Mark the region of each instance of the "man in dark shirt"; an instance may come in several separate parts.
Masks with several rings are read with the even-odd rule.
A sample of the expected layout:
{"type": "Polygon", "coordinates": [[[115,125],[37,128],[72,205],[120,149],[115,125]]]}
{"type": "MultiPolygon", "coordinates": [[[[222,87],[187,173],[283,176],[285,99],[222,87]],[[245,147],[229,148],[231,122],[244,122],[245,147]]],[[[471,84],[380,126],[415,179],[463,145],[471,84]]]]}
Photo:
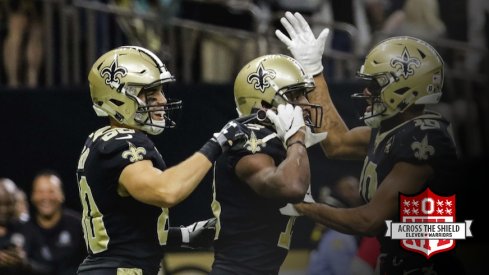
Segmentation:
{"type": "Polygon", "coordinates": [[[83,241],[80,214],[72,210],[63,207],[64,197],[62,186],[62,181],[55,171],[45,171],[40,172],[36,175],[32,183],[31,201],[34,212],[24,229],[25,235],[27,239],[26,250],[33,271],[40,274],[61,275],[75,274],[78,267],[86,254],[86,250],[83,241]]]}

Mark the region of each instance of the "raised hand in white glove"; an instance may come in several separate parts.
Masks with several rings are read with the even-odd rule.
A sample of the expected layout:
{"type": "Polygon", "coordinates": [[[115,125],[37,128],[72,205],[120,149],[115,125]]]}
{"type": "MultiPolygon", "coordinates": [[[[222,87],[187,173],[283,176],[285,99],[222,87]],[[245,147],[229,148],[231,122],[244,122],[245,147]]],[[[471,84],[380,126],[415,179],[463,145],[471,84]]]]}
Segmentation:
{"type": "Polygon", "coordinates": [[[279,30],[275,31],[276,36],[286,45],[295,59],[299,61],[304,68],[306,73],[312,76],[319,74],[323,71],[322,58],[326,40],[328,36],[329,32],[328,28],[323,29],[317,38],[314,35],[309,25],[300,13],[297,12],[293,14],[290,12],[286,12],[284,17],[282,17],[280,21],[286,30],[289,36],[289,38],[279,30]]]}
{"type": "MultiPolygon", "coordinates": [[[[282,215],[289,216],[302,216],[302,214],[298,212],[295,208],[293,204],[289,203],[288,203],[283,207],[279,209],[279,210],[282,215]]],[[[303,202],[310,203],[314,203],[315,201],[311,193],[311,186],[309,185],[308,189],[305,196],[303,200],[303,202]]]]}
{"type": "Polygon", "coordinates": [[[294,106],[290,104],[280,104],[277,108],[277,113],[270,109],[266,113],[268,118],[275,126],[277,132],[277,136],[286,143],[288,139],[305,126],[302,109],[298,106],[294,106]]]}

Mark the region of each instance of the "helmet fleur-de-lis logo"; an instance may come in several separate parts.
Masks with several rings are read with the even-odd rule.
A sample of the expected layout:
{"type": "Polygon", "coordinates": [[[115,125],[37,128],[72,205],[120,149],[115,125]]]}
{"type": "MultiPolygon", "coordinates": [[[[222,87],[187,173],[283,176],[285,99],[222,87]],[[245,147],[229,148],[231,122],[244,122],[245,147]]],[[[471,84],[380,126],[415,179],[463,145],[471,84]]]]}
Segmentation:
{"type": "Polygon", "coordinates": [[[257,139],[256,135],[253,130],[251,132],[249,140],[246,141],[245,145],[244,145],[247,150],[252,152],[253,154],[261,151],[261,148],[266,146],[266,142],[265,144],[261,139],[257,139]]]}
{"type": "Polygon", "coordinates": [[[127,72],[127,68],[123,67],[119,67],[118,65],[117,56],[109,66],[105,67],[100,70],[100,74],[102,78],[105,78],[105,84],[109,85],[112,83],[120,84],[120,77],[126,76],[127,72]]]}
{"type": "Polygon", "coordinates": [[[421,142],[414,142],[411,144],[411,148],[414,152],[414,155],[417,159],[422,160],[427,160],[429,156],[433,156],[435,154],[435,150],[434,147],[428,144],[428,139],[426,135],[425,136],[421,142]]]}
{"type": "Polygon", "coordinates": [[[404,47],[404,49],[400,57],[398,57],[391,59],[390,65],[398,70],[404,78],[405,79],[407,79],[410,75],[414,75],[414,67],[419,68],[421,64],[420,60],[416,59],[418,58],[411,57],[407,49],[407,47],[404,47]]]}
{"type": "Polygon", "coordinates": [[[254,88],[261,91],[263,93],[266,88],[270,87],[270,83],[269,80],[275,78],[276,74],[274,70],[268,70],[263,67],[263,63],[260,63],[256,72],[252,73],[248,75],[247,82],[251,84],[254,82],[254,88]]]}
{"type": "Polygon", "coordinates": [[[122,155],[123,158],[128,160],[134,163],[134,162],[138,161],[143,160],[143,155],[147,154],[146,153],[146,151],[144,147],[137,147],[133,144],[130,142],[128,142],[129,148],[129,149],[123,152],[122,155]]]}

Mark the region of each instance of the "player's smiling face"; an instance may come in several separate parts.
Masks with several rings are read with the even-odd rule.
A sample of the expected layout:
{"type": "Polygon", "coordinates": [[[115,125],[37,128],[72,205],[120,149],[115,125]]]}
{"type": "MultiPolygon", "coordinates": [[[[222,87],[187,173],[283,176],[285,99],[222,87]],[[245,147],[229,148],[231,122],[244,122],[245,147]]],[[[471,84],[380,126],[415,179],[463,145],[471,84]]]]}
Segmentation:
{"type": "Polygon", "coordinates": [[[164,118],[165,112],[161,110],[160,111],[156,111],[157,107],[151,108],[151,106],[161,106],[167,103],[167,100],[163,93],[162,88],[162,86],[158,86],[154,88],[151,88],[153,89],[143,91],[139,96],[139,97],[142,101],[146,103],[146,106],[150,107],[149,110],[151,114],[151,119],[154,121],[162,121],[166,120],[164,118]]]}

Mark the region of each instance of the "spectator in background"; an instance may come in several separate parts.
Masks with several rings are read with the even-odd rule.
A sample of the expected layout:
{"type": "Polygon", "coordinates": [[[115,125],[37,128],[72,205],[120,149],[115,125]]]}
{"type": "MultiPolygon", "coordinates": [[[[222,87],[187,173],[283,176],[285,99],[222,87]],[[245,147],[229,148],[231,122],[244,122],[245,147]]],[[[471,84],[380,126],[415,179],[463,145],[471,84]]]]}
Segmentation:
{"type": "MultiPolygon", "coordinates": [[[[446,36],[446,27],[443,21],[441,20],[440,15],[438,0],[407,0],[404,4],[403,8],[392,13],[386,20],[382,29],[382,32],[390,36],[393,35],[406,35],[416,37],[424,40],[433,41],[440,37],[446,36]]],[[[378,39],[382,39],[385,37],[381,37],[378,39]]]]}
{"type": "Polygon", "coordinates": [[[467,16],[468,20],[468,29],[467,31],[468,41],[471,46],[476,47],[476,49],[469,52],[466,61],[465,60],[466,69],[472,72],[480,72],[481,66],[481,62],[485,56],[481,49],[487,49],[487,42],[489,38],[488,30],[486,28],[489,24],[488,16],[489,12],[489,1],[485,0],[468,0],[467,6],[468,12],[467,16]]]}
{"type": "MultiPolygon", "coordinates": [[[[329,25],[330,24],[334,26],[332,29],[332,48],[337,50],[354,53],[358,55],[363,55],[367,50],[371,40],[372,28],[378,26],[383,19],[383,10],[379,0],[327,0],[322,3],[321,11],[314,16],[316,20],[320,20],[329,25]],[[353,27],[355,30],[353,33],[349,27],[353,27]],[[341,26],[345,23],[350,26],[341,26]]],[[[321,32],[321,29],[316,30],[321,32]]]]}
{"type": "Polygon", "coordinates": [[[63,208],[64,196],[62,188],[62,181],[56,172],[47,170],[41,172],[36,175],[32,183],[31,201],[33,208],[33,213],[32,217],[26,225],[24,229],[25,235],[27,239],[26,246],[26,250],[28,258],[33,270],[37,274],[62,275],[71,275],[75,274],[78,266],[86,255],[81,225],[80,214],[69,209],[63,208]]]}
{"type": "Polygon", "coordinates": [[[29,209],[29,205],[26,194],[25,193],[22,189],[18,188],[17,189],[15,194],[15,198],[16,202],[15,201],[16,214],[20,222],[27,222],[30,218],[29,209]]]}
{"type": "Polygon", "coordinates": [[[375,270],[377,265],[377,259],[380,253],[380,244],[376,237],[363,236],[365,237],[362,237],[358,246],[356,254],[352,259],[350,267],[351,275],[371,275],[375,274],[375,270]]]}
{"type": "Polygon", "coordinates": [[[138,17],[118,16],[117,19],[119,25],[130,40],[130,44],[138,44],[143,45],[150,50],[158,54],[165,54],[169,55],[167,47],[169,41],[165,41],[164,28],[168,25],[172,18],[176,16],[179,12],[181,1],[177,0],[112,0],[117,6],[127,10],[135,11],[141,14],[149,15],[153,14],[157,16],[162,24],[160,25],[153,24],[152,21],[148,21],[138,17]]]}
{"type": "Polygon", "coordinates": [[[14,182],[7,178],[1,178],[0,181],[0,274],[26,274],[30,271],[25,256],[26,254],[24,248],[25,240],[24,236],[20,233],[22,228],[22,224],[20,224],[16,216],[15,203],[15,195],[17,188],[14,182]]]}
{"type": "Polygon", "coordinates": [[[26,85],[30,87],[37,87],[39,80],[39,73],[43,55],[42,26],[39,12],[41,9],[41,1],[33,0],[8,0],[8,33],[4,43],[3,51],[4,57],[4,65],[6,73],[8,86],[15,87],[26,85]],[[25,35],[27,35],[27,44],[23,44],[25,35]],[[23,67],[24,57],[27,62],[23,67]],[[21,70],[26,72],[23,74],[19,74],[21,70]]]}
{"type": "MultiPolygon", "coordinates": [[[[308,269],[308,275],[331,275],[350,274],[348,267],[351,265],[357,251],[359,237],[342,233],[324,226],[322,237],[316,249],[311,254],[308,269]]],[[[320,201],[336,207],[355,207],[364,203],[358,192],[359,182],[357,178],[352,176],[346,176],[341,178],[330,188],[326,186],[321,189],[320,201]]]]}

